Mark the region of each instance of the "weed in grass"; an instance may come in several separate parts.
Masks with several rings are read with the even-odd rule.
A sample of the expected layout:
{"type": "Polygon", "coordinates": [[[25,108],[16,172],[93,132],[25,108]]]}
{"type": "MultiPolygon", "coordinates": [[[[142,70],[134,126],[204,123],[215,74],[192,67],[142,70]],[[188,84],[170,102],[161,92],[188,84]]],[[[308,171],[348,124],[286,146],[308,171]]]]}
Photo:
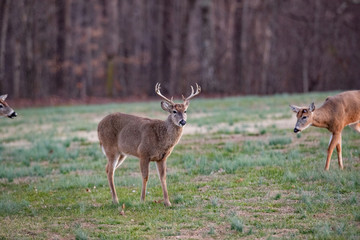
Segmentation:
{"type": "Polygon", "coordinates": [[[180,194],[179,194],[175,196],[173,201],[175,204],[179,204],[184,202],[184,196],[180,194]]]}
{"type": "Polygon", "coordinates": [[[88,235],[87,234],[81,227],[81,225],[80,227],[79,225],[75,227],[75,239],[78,240],[86,240],[88,239],[88,235]]]}
{"type": "Polygon", "coordinates": [[[263,151],[264,149],[264,143],[260,141],[245,141],[243,145],[242,145],[240,150],[242,154],[254,155],[263,151]]]}
{"type": "Polygon", "coordinates": [[[235,216],[234,216],[230,218],[231,229],[241,233],[243,232],[244,225],[242,219],[239,218],[235,216]]]}
{"type": "Polygon", "coordinates": [[[200,174],[205,175],[209,175],[210,173],[218,170],[216,165],[218,164],[215,162],[213,162],[212,167],[209,167],[208,161],[206,157],[202,156],[201,156],[199,161],[198,164],[198,170],[200,174]]]}
{"type": "Polygon", "coordinates": [[[44,167],[38,164],[34,164],[33,166],[29,167],[19,167],[21,168],[6,167],[0,168],[0,178],[4,178],[8,179],[9,182],[11,182],[16,178],[30,176],[34,176],[43,177],[50,173],[52,169],[44,167]]]}
{"type": "Polygon", "coordinates": [[[303,192],[301,195],[301,202],[304,203],[308,211],[311,211],[313,208],[312,199],[311,201],[311,196],[307,193],[303,192]]]}
{"type": "Polygon", "coordinates": [[[358,198],[354,193],[346,202],[351,205],[354,205],[358,203],[358,198]]]}
{"type": "Polygon", "coordinates": [[[331,235],[331,227],[329,223],[325,222],[321,222],[321,223],[316,224],[313,229],[314,234],[317,239],[329,239],[331,235]]]}
{"type": "Polygon", "coordinates": [[[184,165],[185,169],[186,169],[191,172],[194,168],[196,164],[196,159],[195,161],[194,155],[190,154],[184,154],[182,157],[182,161],[184,165]]]}
{"type": "Polygon", "coordinates": [[[360,222],[360,212],[356,212],[354,215],[354,220],[358,222],[360,222]]]}
{"type": "Polygon", "coordinates": [[[281,198],[281,194],[279,193],[278,192],[274,198],[275,200],[279,200],[281,198]]]}
{"type": "Polygon", "coordinates": [[[218,207],[219,206],[219,202],[218,198],[214,197],[210,199],[212,207],[213,206],[214,207],[218,207]]]}
{"type": "Polygon", "coordinates": [[[294,173],[288,170],[289,171],[286,171],[283,178],[286,182],[293,183],[297,180],[297,175],[294,173]]]}
{"type": "Polygon", "coordinates": [[[84,214],[86,210],[86,204],[84,202],[80,202],[82,203],[79,203],[80,214],[84,214]]]}
{"type": "Polygon", "coordinates": [[[0,199],[0,216],[6,216],[20,214],[22,213],[29,208],[29,202],[22,200],[19,202],[18,202],[11,198],[2,195],[0,199]]]}
{"type": "Polygon", "coordinates": [[[208,233],[210,235],[215,235],[215,231],[214,227],[211,226],[208,233]]]}
{"type": "Polygon", "coordinates": [[[224,147],[224,151],[225,150],[229,153],[233,153],[238,151],[238,145],[232,142],[227,142],[224,147]]]}
{"type": "Polygon", "coordinates": [[[278,137],[274,138],[271,138],[269,141],[269,145],[272,146],[283,146],[291,143],[292,142],[291,138],[287,137],[278,137]]]}
{"type": "Polygon", "coordinates": [[[234,134],[240,134],[241,132],[241,131],[239,127],[235,127],[234,130],[234,134]]]}
{"type": "Polygon", "coordinates": [[[346,225],[342,222],[339,223],[337,223],[337,224],[334,228],[335,231],[337,235],[341,236],[342,234],[343,236],[346,231],[346,225]]]}
{"type": "Polygon", "coordinates": [[[299,219],[306,219],[307,217],[307,211],[301,206],[297,206],[295,212],[296,214],[297,212],[300,216],[299,217],[299,219]]]}

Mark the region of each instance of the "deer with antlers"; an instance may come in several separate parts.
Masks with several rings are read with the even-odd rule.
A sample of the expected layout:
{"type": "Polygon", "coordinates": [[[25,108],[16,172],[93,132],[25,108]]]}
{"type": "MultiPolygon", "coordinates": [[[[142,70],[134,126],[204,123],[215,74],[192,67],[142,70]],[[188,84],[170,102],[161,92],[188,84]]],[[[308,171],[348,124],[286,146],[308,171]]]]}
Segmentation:
{"type": "Polygon", "coordinates": [[[139,158],[142,177],[141,201],[145,200],[147,181],[148,181],[149,165],[151,161],[155,161],[163,192],[164,202],[165,206],[171,206],[168,195],[166,180],[166,161],[175,146],[181,138],[183,129],[186,123],[187,117],[186,111],[189,105],[189,100],[200,93],[201,89],[196,83],[197,88],[195,93],[191,85],[192,92],[188,98],[183,97],[183,103],[177,104],[173,102],[173,98],[169,99],[162,95],[160,91],[160,82],[155,87],[155,92],[165,101],[161,101],[161,108],[170,114],[165,121],[154,119],[150,119],[122,113],[114,113],[107,116],[98,124],[98,136],[102,149],[108,160],[106,167],[107,176],[112,196],[113,203],[118,204],[118,199],[114,184],[114,172],[123,162],[128,155],[131,155],[139,158]]]}
{"type": "Polygon", "coordinates": [[[8,95],[6,94],[0,96],[0,117],[5,116],[10,117],[8,118],[13,118],[17,116],[17,114],[5,101],[8,95]]]}
{"type": "Polygon", "coordinates": [[[292,111],[297,114],[297,121],[294,130],[295,134],[305,129],[310,126],[313,126],[323,128],[327,128],[332,134],[329,143],[326,162],[325,166],[325,170],[329,170],[330,160],[334,149],[336,146],[339,166],[343,170],[343,165],[341,149],[341,133],[344,127],[348,125],[360,133],[360,90],[353,91],[347,91],[334,96],[328,97],[325,101],[322,106],[316,109],[314,103],[311,103],[309,107],[301,107],[290,105],[292,111]]]}

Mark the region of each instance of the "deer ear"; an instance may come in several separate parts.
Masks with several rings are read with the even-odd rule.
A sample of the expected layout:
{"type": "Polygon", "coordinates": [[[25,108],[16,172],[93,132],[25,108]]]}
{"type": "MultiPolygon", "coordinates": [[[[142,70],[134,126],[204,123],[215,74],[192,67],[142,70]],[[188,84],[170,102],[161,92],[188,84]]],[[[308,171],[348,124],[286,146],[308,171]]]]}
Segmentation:
{"type": "Polygon", "coordinates": [[[6,94],[2,95],[0,97],[1,100],[5,101],[8,95],[6,94]]]}
{"type": "Polygon", "coordinates": [[[312,102],[309,107],[309,111],[312,112],[315,110],[315,106],[314,102],[312,102]]]}
{"type": "Polygon", "coordinates": [[[171,104],[167,102],[161,101],[161,106],[164,111],[171,112],[173,108],[173,104],[172,106],[171,104]]]}
{"type": "Polygon", "coordinates": [[[292,111],[296,113],[298,113],[300,110],[300,108],[294,105],[289,105],[292,111]]]}

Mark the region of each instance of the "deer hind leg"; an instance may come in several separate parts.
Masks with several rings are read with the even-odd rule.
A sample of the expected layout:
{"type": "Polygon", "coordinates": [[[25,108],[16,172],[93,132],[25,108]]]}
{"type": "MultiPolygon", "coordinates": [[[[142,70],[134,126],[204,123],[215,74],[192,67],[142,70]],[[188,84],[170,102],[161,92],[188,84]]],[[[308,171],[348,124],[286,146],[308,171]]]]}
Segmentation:
{"type": "MultiPolygon", "coordinates": [[[[335,133],[331,136],[327,152],[327,158],[325,168],[326,171],[329,170],[330,161],[334,148],[338,145],[339,141],[340,138],[341,140],[341,134],[337,133],[335,133]]],[[[341,153],[341,148],[340,150],[340,155],[341,153]]],[[[342,159],[341,162],[342,164],[342,159]]],[[[339,155],[339,152],[338,153],[339,155]]]]}
{"type": "Polygon", "coordinates": [[[106,166],[106,171],[110,189],[111,190],[112,198],[114,204],[118,204],[119,203],[114,183],[114,175],[115,171],[119,164],[121,158],[122,162],[125,159],[124,156],[118,153],[116,154],[107,154],[108,162],[106,166]]]}
{"type": "Polygon", "coordinates": [[[119,156],[119,158],[115,167],[115,170],[123,163],[127,156],[122,154],[119,156]]]}
{"type": "Polygon", "coordinates": [[[164,204],[167,206],[171,206],[171,204],[169,200],[167,188],[166,179],[166,162],[167,161],[164,160],[156,162],[157,166],[157,167],[159,178],[160,179],[163,192],[164,200],[164,204]]]}
{"type": "Polygon", "coordinates": [[[141,201],[145,201],[146,192],[146,188],[148,179],[149,169],[149,165],[150,161],[147,159],[144,158],[140,159],[140,167],[142,175],[142,181],[143,179],[142,186],[141,197],[141,201]]]}

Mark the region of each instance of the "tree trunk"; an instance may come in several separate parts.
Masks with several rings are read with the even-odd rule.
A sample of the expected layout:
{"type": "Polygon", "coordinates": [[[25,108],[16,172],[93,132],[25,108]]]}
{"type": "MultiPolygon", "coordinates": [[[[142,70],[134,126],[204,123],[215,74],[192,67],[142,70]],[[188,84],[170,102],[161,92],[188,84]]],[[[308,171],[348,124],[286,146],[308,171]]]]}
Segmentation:
{"type": "Polygon", "coordinates": [[[268,73],[270,61],[271,45],[271,41],[272,33],[269,25],[266,25],[265,29],[264,44],[263,58],[262,60],[263,64],[263,68],[261,74],[261,83],[260,88],[261,86],[260,93],[262,94],[266,94],[267,92],[267,83],[268,73]]]}
{"type": "MultiPolygon", "coordinates": [[[[171,75],[171,51],[173,44],[173,39],[171,25],[171,17],[172,1],[164,0],[163,1],[163,13],[162,11],[163,16],[162,29],[163,27],[162,50],[162,57],[161,55],[162,63],[162,81],[160,82],[169,82],[171,75]]],[[[171,95],[174,93],[170,92],[168,93],[171,95]]]]}
{"type": "Polygon", "coordinates": [[[9,0],[3,0],[2,7],[1,35],[0,44],[0,90],[3,90],[5,87],[5,54],[7,34],[8,25],[9,13],[9,0]]]}
{"type": "Polygon", "coordinates": [[[249,1],[252,1],[250,0],[243,0],[242,16],[241,37],[241,54],[242,68],[241,66],[242,71],[242,75],[241,76],[243,80],[244,84],[242,92],[246,94],[250,94],[251,92],[251,79],[248,73],[249,71],[247,58],[248,60],[247,52],[248,54],[247,48],[248,50],[248,35],[250,30],[248,26],[249,25],[248,21],[249,17],[249,1]]]}
{"type": "Polygon", "coordinates": [[[309,91],[309,48],[307,47],[306,46],[303,50],[303,57],[302,68],[303,92],[306,93],[309,91]]]}
{"type": "Polygon", "coordinates": [[[65,6],[66,2],[62,0],[56,0],[57,24],[58,28],[57,32],[56,59],[56,64],[55,85],[59,94],[64,95],[60,92],[62,92],[64,83],[63,84],[64,76],[64,71],[65,49],[66,45],[65,44],[66,29],[65,22],[65,6]]]}
{"type": "Polygon", "coordinates": [[[201,84],[206,88],[211,89],[215,87],[215,83],[213,82],[214,78],[214,69],[212,65],[213,55],[211,33],[210,12],[210,8],[211,2],[207,1],[208,0],[203,0],[201,4],[201,44],[200,48],[201,68],[201,84]]]}
{"type": "Polygon", "coordinates": [[[20,60],[21,52],[20,54],[21,49],[21,45],[19,40],[15,40],[14,57],[14,61],[13,65],[14,65],[13,79],[14,83],[13,86],[13,90],[14,98],[19,98],[20,96],[20,74],[21,68],[20,70],[21,64],[20,60]]]}

